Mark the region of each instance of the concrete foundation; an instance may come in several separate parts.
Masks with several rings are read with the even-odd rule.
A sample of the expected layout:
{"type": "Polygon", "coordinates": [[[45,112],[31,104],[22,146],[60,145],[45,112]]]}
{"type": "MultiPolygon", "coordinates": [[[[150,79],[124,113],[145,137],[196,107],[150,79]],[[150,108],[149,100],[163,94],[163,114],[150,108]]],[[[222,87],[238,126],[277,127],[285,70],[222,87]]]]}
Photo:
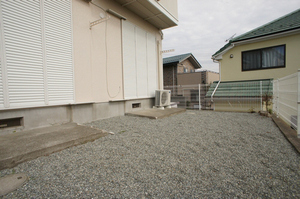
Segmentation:
{"type": "Polygon", "coordinates": [[[21,126],[8,127],[0,128],[0,135],[8,134],[16,132],[28,130],[38,128],[62,124],[70,122],[80,123],[84,123],[116,116],[121,116],[127,113],[150,108],[154,105],[154,98],[149,98],[145,99],[141,99],[118,101],[112,102],[94,103],[74,104],[55,106],[28,108],[9,110],[0,110],[0,121],[2,120],[14,118],[21,118],[21,126]]]}

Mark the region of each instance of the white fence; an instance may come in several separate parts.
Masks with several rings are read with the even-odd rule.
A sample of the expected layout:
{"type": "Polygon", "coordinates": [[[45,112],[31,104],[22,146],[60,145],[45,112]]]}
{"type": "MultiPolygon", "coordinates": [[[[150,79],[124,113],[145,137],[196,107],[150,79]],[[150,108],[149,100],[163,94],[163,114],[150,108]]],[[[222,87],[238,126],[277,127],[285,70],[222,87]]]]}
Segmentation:
{"type": "Polygon", "coordinates": [[[221,111],[235,111],[250,112],[254,111],[256,112],[266,110],[266,100],[272,96],[272,81],[268,80],[263,81],[251,81],[229,82],[222,82],[216,86],[212,93],[208,93],[211,97],[211,101],[213,102],[213,106],[214,110],[221,111]]]}
{"type": "Polygon", "coordinates": [[[277,80],[274,80],[273,85],[273,107],[274,113],[290,125],[292,128],[297,129],[297,133],[299,138],[300,138],[300,128],[298,128],[299,124],[299,119],[300,113],[299,115],[300,110],[299,103],[300,95],[299,89],[300,89],[299,85],[300,81],[300,72],[298,71],[297,73],[281,78],[277,80]]]}

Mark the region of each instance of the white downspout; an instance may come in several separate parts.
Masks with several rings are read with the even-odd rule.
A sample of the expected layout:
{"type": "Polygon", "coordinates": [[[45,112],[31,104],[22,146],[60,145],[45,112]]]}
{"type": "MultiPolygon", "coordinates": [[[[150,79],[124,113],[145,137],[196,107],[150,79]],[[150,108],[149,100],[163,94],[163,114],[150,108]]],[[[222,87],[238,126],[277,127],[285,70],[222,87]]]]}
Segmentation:
{"type": "Polygon", "coordinates": [[[211,96],[211,100],[212,104],[214,101],[213,100],[213,96],[214,96],[216,91],[218,88],[221,81],[221,63],[217,61],[214,59],[213,58],[213,62],[218,63],[219,63],[219,79],[218,83],[213,92],[211,96]]]}
{"type": "Polygon", "coordinates": [[[211,102],[213,102],[213,97],[215,93],[218,88],[219,85],[221,81],[219,79],[219,81],[213,92],[211,96],[211,102]]]}

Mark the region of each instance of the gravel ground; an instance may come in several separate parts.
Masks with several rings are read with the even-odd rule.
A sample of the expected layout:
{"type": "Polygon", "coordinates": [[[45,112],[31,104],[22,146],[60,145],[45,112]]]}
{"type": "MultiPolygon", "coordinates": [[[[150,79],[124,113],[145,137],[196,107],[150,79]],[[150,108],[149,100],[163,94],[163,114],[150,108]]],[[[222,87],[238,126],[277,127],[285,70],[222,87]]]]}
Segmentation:
{"type": "Polygon", "coordinates": [[[31,179],[22,187],[2,198],[300,198],[300,156],[288,142],[270,118],[248,113],[233,113],[202,111],[188,111],[181,114],[158,120],[126,116],[112,118],[93,122],[87,125],[116,133],[91,142],[21,164],[14,168],[1,171],[1,176],[13,173],[25,172],[31,179]]]}

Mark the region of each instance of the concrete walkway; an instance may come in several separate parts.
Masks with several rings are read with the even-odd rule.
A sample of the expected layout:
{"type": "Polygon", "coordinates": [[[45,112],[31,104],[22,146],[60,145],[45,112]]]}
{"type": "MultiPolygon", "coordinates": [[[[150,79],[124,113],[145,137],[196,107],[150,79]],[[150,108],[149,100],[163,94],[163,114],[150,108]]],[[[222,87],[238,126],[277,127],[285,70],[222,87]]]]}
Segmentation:
{"type": "MultiPolygon", "coordinates": [[[[67,124],[37,129],[26,131],[5,135],[0,135],[0,170],[13,167],[23,162],[34,159],[41,156],[48,155],[55,152],[77,145],[92,141],[99,138],[107,135],[108,133],[101,130],[92,128],[85,126],[81,126],[74,123],[67,123],[67,124]]],[[[154,119],[162,118],[181,113],[187,110],[183,109],[171,108],[173,109],[166,109],[162,110],[158,109],[151,109],[139,111],[132,113],[128,113],[127,115],[146,117],[154,119]]]]}
{"type": "Polygon", "coordinates": [[[34,159],[38,157],[50,154],[67,148],[73,146],[92,141],[101,137],[102,137],[108,134],[100,130],[84,126],[81,126],[74,123],[68,123],[62,125],[42,128],[26,131],[5,135],[0,136],[0,170],[7,168],[11,168],[23,162],[34,159]]]}
{"type": "Polygon", "coordinates": [[[159,119],[171,116],[171,115],[175,115],[186,111],[186,109],[178,108],[165,108],[164,110],[158,109],[149,109],[137,111],[129,113],[126,113],[126,115],[134,116],[145,117],[152,119],[159,119]]]}

